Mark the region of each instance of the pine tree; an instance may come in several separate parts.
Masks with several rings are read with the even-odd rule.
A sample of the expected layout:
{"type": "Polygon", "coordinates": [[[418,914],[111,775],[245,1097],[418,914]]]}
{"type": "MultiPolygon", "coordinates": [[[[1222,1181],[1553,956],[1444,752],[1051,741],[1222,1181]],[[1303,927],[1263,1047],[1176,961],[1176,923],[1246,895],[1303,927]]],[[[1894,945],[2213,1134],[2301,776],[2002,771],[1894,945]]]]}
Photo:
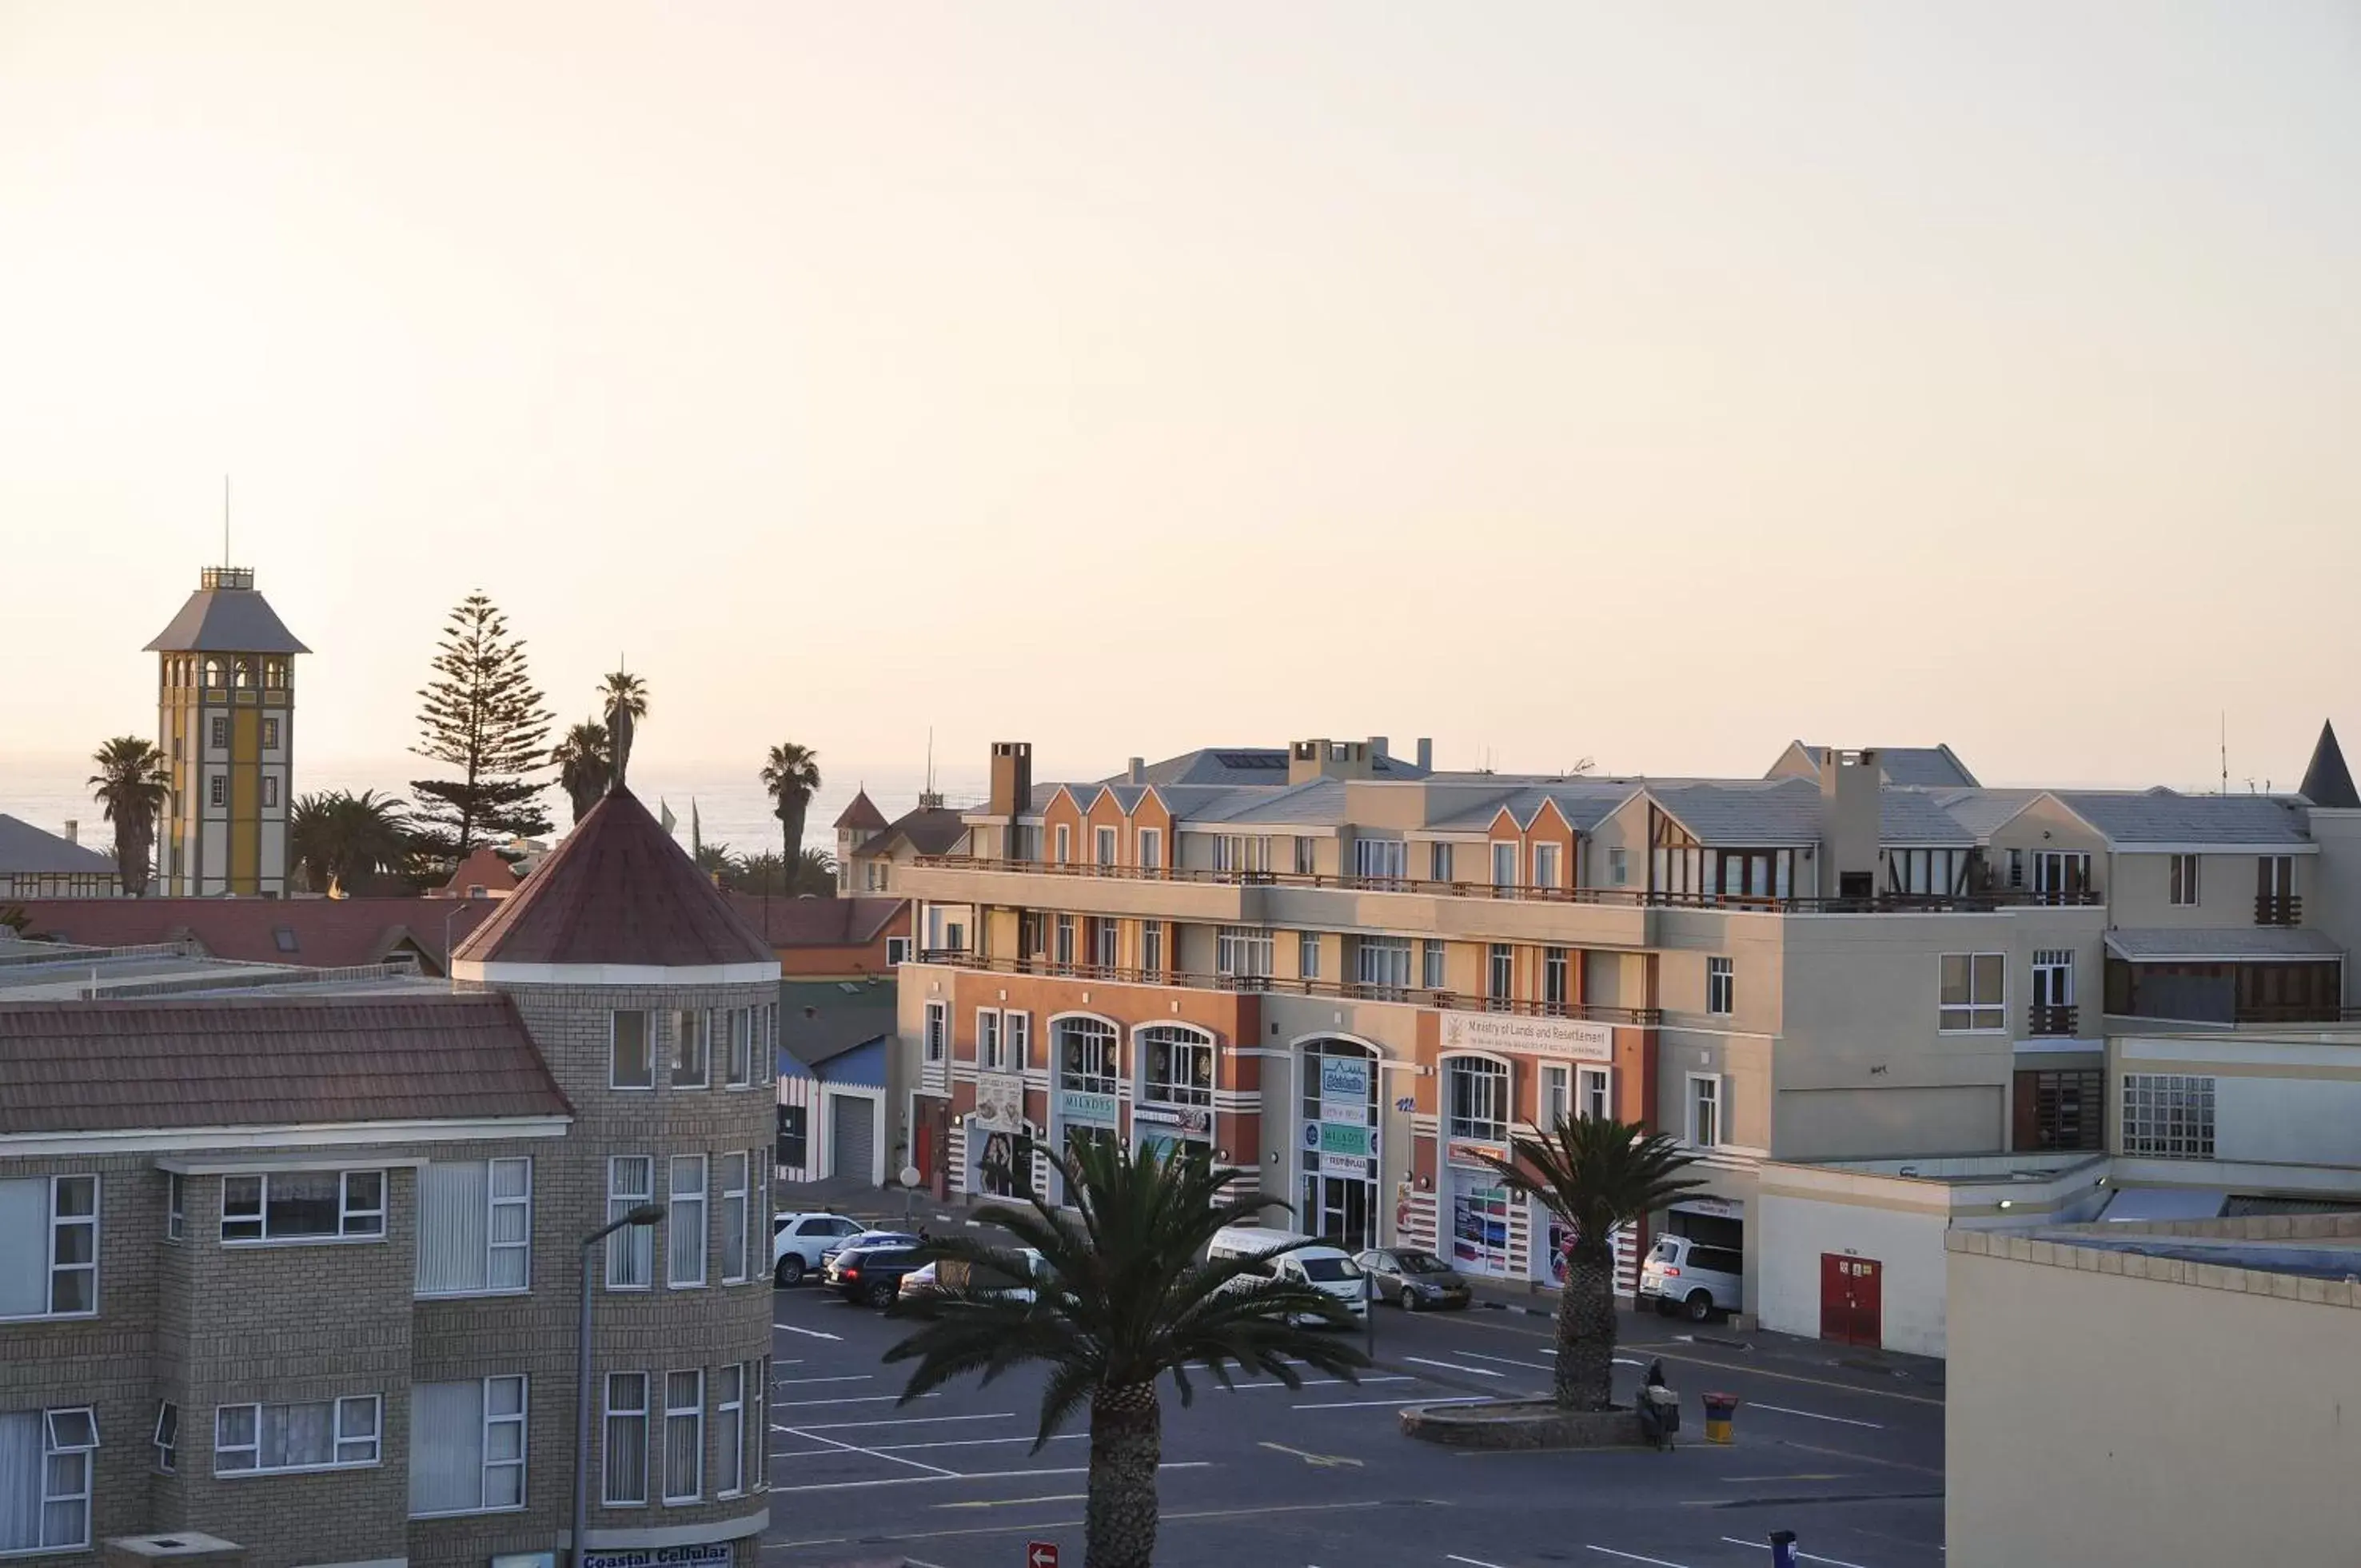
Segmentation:
{"type": "Polygon", "coordinates": [[[504,618],[481,591],[465,598],[450,614],[439,650],[431,664],[434,678],[420,692],[423,737],[412,751],[460,771],[459,779],[412,781],[420,804],[413,822],[421,850],[456,861],[495,835],[528,835],[549,832],[552,823],[539,799],[545,785],[526,776],[550,765],[546,738],[555,718],[530,676],[522,640],[511,638],[504,618]]]}

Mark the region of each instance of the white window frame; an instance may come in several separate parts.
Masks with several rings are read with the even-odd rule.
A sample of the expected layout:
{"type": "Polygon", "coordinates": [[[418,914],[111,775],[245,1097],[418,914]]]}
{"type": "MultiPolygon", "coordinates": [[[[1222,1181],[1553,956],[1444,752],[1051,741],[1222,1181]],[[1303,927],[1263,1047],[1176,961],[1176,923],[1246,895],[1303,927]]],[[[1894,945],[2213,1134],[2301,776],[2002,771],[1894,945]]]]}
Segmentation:
{"type": "Polygon", "coordinates": [[[92,1318],[98,1314],[100,1303],[101,1214],[103,1204],[102,1177],[93,1173],[73,1173],[48,1177],[15,1179],[44,1184],[38,1237],[44,1261],[40,1271],[44,1277],[43,1310],[33,1313],[0,1317],[0,1322],[92,1318]],[[75,1275],[87,1275],[90,1305],[84,1310],[58,1310],[62,1280],[75,1275]],[[87,1260],[60,1261],[68,1234],[80,1231],[88,1232],[87,1260]],[[87,1212],[69,1214],[62,1212],[61,1193],[71,1186],[86,1190],[87,1212]]]}
{"type": "Polygon", "coordinates": [[[1724,955],[1707,958],[1705,1011],[1708,1015],[1730,1016],[1734,1014],[1734,961],[1724,955]]]}
{"type": "Polygon", "coordinates": [[[990,1008],[977,1008],[976,1014],[977,1065],[979,1070],[995,1072],[1004,1071],[1003,1058],[1002,1012],[990,1008]]]}
{"type": "Polygon", "coordinates": [[[1542,1000],[1543,1006],[1556,1015],[1562,1015],[1572,1007],[1572,965],[1570,950],[1562,947],[1543,948],[1542,968],[1542,1000]]]}
{"type": "Polygon", "coordinates": [[[672,1156],[668,1161],[665,1223],[666,1287],[670,1289],[703,1288],[708,1282],[710,1214],[709,1172],[708,1156],[697,1154],[672,1156]],[[692,1228],[695,1239],[695,1268],[693,1274],[682,1270],[679,1238],[692,1228]],[[684,1224],[684,1209],[694,1211],[693,1226],[684,1224]],[[682,1179],[685,1172],[694,1173],[694,1186],[684,1187],[682,1179]]]}
{"type": "Polygon", "coordinates": [[[185,1177],[181,1171],[167,1172],[167,1214],[166,1239],[177,1243],[185,1239],[185,1177]]]}
{"type": "Polygon", "coordinates": [[[1052,960],[1061,973],[1069,971],[1075,961],[1076,930],[1074,919],[1071,915],[1060,914],[1055,918],[1052,940],[1052,960]]]}
{"type": "Polygon", "coordinates": [[[1423,938],[1421,945],[1422,989],[1439,991],[1447,989],[1448,971],[1447,961],[1447,946],[1442,939],[1423,938]]]}
{"type": "Polygon", "coordinates": [[[745,1490],[746,1466],[745,1419],[747,1365],[734,1362],[716,1368],[714,1378],[714,1410],[717,1433],[715,1451],[719,1464],[713,1494],[717,1499],[742,1496],[745,1490]],[[734,1438],[726,1443],[721,1437],[734,1433],[734,1438]]]}
{"type": "Polygon", "coordinates": [[[745,1089],[753,1082],[753,1038],[754,1024],[761,1009],[750,1007],[737,1007],[723,1010],[724,1030],[728,1037],[728,1063],[725,1074],[725,1085],[731,1089],[745,1089]]]}
{"type": "Polygon", "coordinates": [[[1612,1119],[1614,1108],[1612,1087],[1613,1072],[1611,1067],[1596,1065],[1577,1065],[1575,1071],[1574,1113],[1578,1117],[1604,1120],[1612,1119]]]}
{"type": "Polygon", "coordinates": [[[1092,959],[1093,965],[1101,970],[1114,970],[1119,968],[1120,953],[1120,927],[1112,917],[1097,916],[1092,927],[1093,943],[1092,959]]]}
{"type": "Polygon", "coordinates": [[[1430,843],[1429,868],[1429,880],[1438,883],[1452,883],[1455,880],[1455,844],[1445,840],[1434,840],[1430,843]]]}
{"type": "Polygon", "coordinates": [[[1487,948],[1485,1003],[1488,1011],[1505,1012],[1513,1010],[1515,981],[1514,944],[1490,942],[1487,948]]]}
{"type": "Polygon", "coordinates": [[[906,937],[888,937],[886,940],[886,963],[889,968],[898,966],[909,960],[910,938],[906,937]]]}
{"type": "Polygon", "coordinates": [[[1408,845],[1404,839],[1356,837],[1355,840],[1355,876],[1366,882],[1390,884],[1407,880],[1408,845]]]}
{"type": "Polygon", "coordinates": [[[650,1442],[650,1374],[638,1371],[609,1372],[605,1380],[600,1452],[600,1501],[607,1508],[645,1508],[650,1500],[649,1468],[655,1456],[650,1442]],[[642,1460],[636,1479],[636,1495],[617,1495],[614,1458],[614,1431],[617,1420],[638,1423],[642,1460]],[[637,1404],[622,1405],[617,1403],[618,1384],[637,1383],[637,1404]]]}
{"type": "Polygon", "coordinates": [[[1555,1127],[1561,1118],[1571,1119],[1576,1112],[1571,1064],[1543,1063],[1540,1069],[1535,1125],[1544,1135],[1555,1127]]]}
{"type": "Polygon", "coordinates": [[[1112,826],[1094,826],[1093,835],[1093,866],[1103,869],[1114,868],[1118,864],[1120,843],[1120,829],[1112,826]]]}
{"type": "MultiPolygon", "coordinates": [[[[610,1291],[646,1291],[654,1288],[654,1227],[626,1226],[608,1237],[604,1288],[610,1291]],[[636,1282],[618,1279],[619,1263],[637,1262],[641,1277],[636,1282]]],[[[653,1201],[655,1159],[650,1155],[618,1155],[608,1158],[608,1223],[618,1221],[632,1209],[653,1201]],[[633,1186],[623,1185],[619,1179],[634,1167],[645,1179],[633,1186]]]]}
{"type": "Polygon", "coordinates": [[[472,1507],[409,1512],[411,1519],[433,1519],[522,1512],[529,1505],[526,1477],[529,1440],[530,1393],[529,1379],[525,1374],[503,1374],[478,1379],[449,1379],[450,1383],[476,1382],[478,1423],[478,1503],[472,1507]],[[492,1473],[506,1470],[517,1471],[516,1503],[490,1502],[492,1473]],[[494,1385],[513,1385],[517,1409],[511,1412],[494,1411],[494,1385]],[[494,1432],[506,1429],[513,1438],[514,1456],[494,1457],[494,1432]]]}
{"type": "Polygon", "coordinates": [[[221,1218],[221,1245],[230,1247],[282,1246],[383,1243],[387,1238],[388,1173],[377,1168],[339,1168],[254,1173],[224,1177],[221,1218]],[[273,1177],[315,1176],[324,1174],[336,1176],[338,1188],[338,1230],[333,1234],[273,1236],[269,1232],[269,1186],[273,1177]],[[231,1183],[255,1181],[256,1203],[250,1213],[242,1208],[235,1217],[231,1214],[229,1196],[231,1183]],[[376,1206],[356,1202],[353,1189],[355,1178],[374,1178],[379,1187],[376,1206]],[[234,1236],[227,1234],[230,1224],[255,1225],[256,1234],[234,1236]],[[373,1228],[356,1228],[356,1222],[374,1222],[373,1228]]]}
{"type": "MultiPolygon", "coordinates": [[[[483,1285],[442,1289],[417,1288],[414,1293],[420,1299],[529,1294],[531,1289],[533,1184],[533,1160],[528,1157],[504,1157],[479,1161],[448,1162],[483,1166],[485,1191],[483,1285]],[[522,1283],[511,1285],[497,1284],[502,1255],[515,1255],[522,1265],[515,1271],[522,1283]],[[521,1240],[501,1240],[502,1215],[522,1212],[521,1240]],[[522,1192],[502,1193],[502,1173],[522,1179],[522,1192]]],[[[413,1186],[421,1230],[426,1223],[427,1208],[423,1195],[427,1179],[423,1169],[413,1186]]],[[[422,1234],[417,1249],[423,1259],[426,1252],[422,1234]]]]}
{"type": "Polygon", "coordinates": [[[1196,1026],[1173,1023],[1142,1025],[1134,1030],[1133,1053],[1139,1078],[1138,1099],[1145,1103],[1212,1107],[1219,1051],[1213,1035],[1196,1026]],[[1166,1072],[1160,1079],[1153,1075],[1153,1061],[1159,1047],[1166,1055],[1166,1072]],[[1204,1070],[1202,1080],[1195,1069],[1202,1065],[1204,1070]]]}
{"type": "Polygon", "coordinates": [[[1164,922],[1151,919],[1142,922],[1141,970],[1145,974],[1155,975],[1164,972],[1164,922]]]}
{"type": "Polygon", "coordinates": [[[2169,895],[2170,905],[2178,907],[2197,907],[2202,902],[2202,857],[2196,853],[2178,854],[2168,856],[2169,895]]]}
{"type": "Polygon", "coordinates": [[[1055,828],[1055,862],[1062,865],[1071,863],[1071,825],[1060,822],[1055,828]]]}
{"type": "Polygon", "coordinates": [[[179,1413],[177,1404],[169,1400],[159,1400],[156,1421],[151,1435],[151,1444],[156,1451],[155,1469],[163,1474],[177,1474],[177,1438],[179,1413]]]}
{"type": "Polygon", "coordinates": [[[752,1181],[755,1160],[749,1152],[733,1150],[715,1156],[719,1168],[714,1181],[719,1191],[719,1228],[721,1239],[720,1284],[727,1285],[745,1283],[751,1277],[756,1250],[752,1229],[752,1181]],[[733,1241],[739,1251],[736,1267],[731,1269],[730,1253],[733,1241]]]}
{"type": "Polygon", "coordinates": [[[2035,949],[2031,968],[2032,984],[2028,1005],[2069,1007],[2076,1004],[2076,979],[2073,949],[2035,949]],[[2063,977],[2044,983],[2044,974],[2063,977]],[[2053,993],[2044,999],[2045,991],[2053,993]]]}
{"type": "Polygon", "coordinates": [[[1521,847],[1514,839],[1494,839],[1489,841],[1489,862],[1490,885],[1496,894],[1515,891],[1521,847]]]}
{"type": "Polygon", "coordinates": [[[1414,957],[1410,938],[1362,937],[1356,944],[1356,983],[1391,997],[1410,990],[1414,957]]]}
{"type": "Polygon", "coordinates": [[[376,1393],[311,1400],[229,1404],[215,1407],[214,1477],[221,1479],[377,1467],[382,1464],[383,1434],[381,1398],[376,1393]],[[330,1459],[325,1463],[266,1466],[259,1462],[264,1411],[291,1409],[294,1405],[333,1403],[330,1459]],[[249,1412],[251,1433],[247,1442],[234,1443],[224,1442],[224,1419],[237,1411],[249,1412]],[[242,1454],[251,1457],[251,1464],[224,1467],[223,1458],[242,1454]]]}
{"type": "Polygon", "coordinates": [[[1292,863],[1295,875],[1309,877],[1317,875],[1317,856],[1316,840],[1309,836],[1299,835],[1292,839],[1292,863]]]}
{"type": "Polygon", "coordinates": [[[82,1405],[10,1413],[38,1420],[41,1437],[35,1463],[38,1470],[35,1525],[38,1545],[6,1552],[8,1559],[88,1549],[93,1543],[92,1515],[96,1450],[100,1445],[93,1408],[82,1405]],[[78,1504],[78,1529],[72,1540],[51,1539],[45,1535],[49,1510],[60,1506],[78,1504]],[[82,1431],[60,1431],[60,1419],[81,1422],[82,1431]],[[68,1456],[73,1461],[60,1471],[60,1460],[68,1456]]]}
{"type": "Polygon", "coordinates": [[[948,1003],[928,1000],[924,1005],[922,1047],[924,1062],[930,1065],[945,1062],[948,1053],[948,1003]]]}
{"type": "Polygon", "coordinates": [[[1144,827],[1137,830],[1137,854],[1139,867],[1148,870],[1161,869],[1163,863],[1162,842],[1163,837],[1162,828],[1144,827]]]}
{"type": "Polygon", "coordinates": [[[675,1011],[675,1026],[665,1081],[671,1089],[705,1089],[710,1086],[712,1060],[712,1009],[679,1009],[675,1011]]]}
{"type": "Polygon", "coordinates": [[[691,1505],[704,1500],[704,1372],[701,1367],[666,1371],[664,1375],[665,1386],[662,1456],[663,1479],[662,1500],[666,1507],[691,1505]],[[673,1427],[676,1420],[689,1422],[695,1433],[693,1451],[696,1455],[689,1490],[678,1490],[671,1461],[673,1427]],[[685,1403],[675,1401],[673,1384],[675,1378],[694,1378],[694,1387],[685,1403]]]}
{"type": "Polygon", "coordinates": [[[1216,975],[1238,979],[1268,979],[1272,973],[1275,957],[1275,935],[1268,927],[1227,926],[1216,927],[1216,975]]]}
{"type": "Polygon", "coordinates": [[[1609,885],[1619,887],[1628,885],[1629,876],[1629,861],[1627,849],[1622,846],[1611,846],[1607,849],[1608,871],[1607,880],[1609,885]]]}
{"type": "Polygon", "coordinates": [[[1298,959],[1299,977],[1308,981],[1316,981],[1321,978],[1322,958],[1322,946],[1319,933],[1302,930],[1298,933],[1298,959]]]}
{"type": "Polygon", "coordinates": [[[1986,952],[1945,953],[1938,956],[1938,1034],[1986,1034],[2005,1032],[2007,1026],[2006,954],[1986,952]],[[1967,960],[1967,1000],[1959,1003],[1942,1001],[1942,964],[1956,958],[1967,960]],[[1976,976],[1984,960],[1991,960],[1990,968],[2000,976],[2000,993],[1996,999],[1987,1002],[1977,995],[1976,976]]]}
{"type": "Polygon", "coordinates": [[[1029,1067],[1030,1014],[1025,1011],[1008,1010],[1002,1014],[1003,1025],[1002,1038],[1005,1071],[1024,1072],[1029,1067]]]}
{"type": "Polygon", "coordinates": [[[1563,860],[1563,847],[1554,842],[1533,844],[1532,848],[1533,886],[1555,889],[1560,886],[1563,860]]]}
{"type": "Polygon", "coordinates": [[[1122,1074],[1120,1030],[1113,1024],[1091,1014],[1069,1014],[1052,1021],[1051,1064],[1060,1088],[1113,1096],[1118,1093],[1122,1074]],[[1080,1044],[1082,1066],[1070,1069],[1066,1045],[1080,1044]]]}
{"type": "Polygon", "coordinates": [[[225,808],[227,805],[227,780],[225,774],[219,772],[213,772],[208,778],[208,806],[213,808],[225,808]]]}
{"type": "Polygon", "coordinates": [[[1495,1145],[1506,1145],[1513,1122],[1514,1094],[1514,1069],[1499,1058],[1471,1053],[1463,1053],[1443,1057],[1438,1064],[1442,1077],[1439,1099],[1440,1120],[1445,1139],[1469,1140],[1495,1145]],[[1455,1104],[1454,1080],[1463,1068],[1498,1086],[1497,1121],[1462,1120],[1455,1104]]]}
{"type": "Polygon", "coordinates": [[[1728,1106],[1722,1074],[1686,1073],[1684,1106],[1684,1141],[1695,1148],[1714,1148],[1725,1146],[1728,1133],[1728,1106]],[[1708,1129],[1701,1127],[1700,1110],[1709,1108],[1712,1126],[1708,1129]]]}
{"type": "Polygon", "coordinates": [[[2123,1153],[2127,1157],[2208,1160],[2217,1158],[2217,1080],[2213,1075],[2176,1073],[2125,1073],[2122,1078],[2119,1124],[2123,1153]]]}
{"type": "Polygon", "coordinates": [[[645,1009],[621,1009],[609,1012],[609,1088],[615,1091],[653,1092],[656,1082],[656,1056],[653,1044],[653,1014],[645,1009]],[[618,1077],[620,1021],[624,1016],[634,1016],[640,1020],[641,1051],[646,1069],[645,1081],[624,1081],[618,1077]]]}

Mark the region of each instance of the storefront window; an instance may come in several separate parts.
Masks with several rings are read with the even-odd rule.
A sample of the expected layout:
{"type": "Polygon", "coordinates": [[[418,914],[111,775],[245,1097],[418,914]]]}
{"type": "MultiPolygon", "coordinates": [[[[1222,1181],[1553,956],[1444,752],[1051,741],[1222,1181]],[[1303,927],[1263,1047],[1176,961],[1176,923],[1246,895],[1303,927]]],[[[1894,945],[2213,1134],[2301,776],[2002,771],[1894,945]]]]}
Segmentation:
{"type": "Polygon", "coordinates": [[[1214,1047],[1211,1039],[1196,1030],[1180,1026],[1159,1025],[1138,1030],[1137,1042],[1143,1059],[1142,1099],[1151,1102],[1210,1107],[1213,1098],[1214,1047]]]}
{"type": "Polygon", "coordinates": [[[1303,1228],[1351,1250],[1378,1245],[1377,1189],[1381,1070],[1376,1052],[1343,1040],[1323,1039],[1307,1044],[1301,1060],[1299,1218],[1303,1228]]]}
{"type": "Polygon", "coordinates": [[[1091,1018],[1065,1018],[1055,1025],[1061,1086],[1068,1090],[1112,1096],[1117,1092],[1117,1036],[1114,1025],[1091,1018]]]}
{"type": "Polygon", "coordinates": [[[1511,1200],[1507,1189],[1495,1185],[1477,1185],[1470,1180],[1466,1186],[1455,1185],[1452,1209],[1452,1262],[1465,1271],[1495,1276],[1510,1272],[1510,1230],[1511,1200]]]}

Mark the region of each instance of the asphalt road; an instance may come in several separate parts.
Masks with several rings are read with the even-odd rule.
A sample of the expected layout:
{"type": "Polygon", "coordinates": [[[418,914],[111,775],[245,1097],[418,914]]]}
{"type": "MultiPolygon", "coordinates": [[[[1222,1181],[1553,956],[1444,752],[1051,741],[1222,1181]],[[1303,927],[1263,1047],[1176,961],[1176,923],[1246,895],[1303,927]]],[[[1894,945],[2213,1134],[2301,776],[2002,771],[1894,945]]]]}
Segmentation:
{"type": "MultiPolygon", "coordinates": [[[[1850,1365],[1838,1354],[1805,1341],[1714,1343],[1655,1316],[1627,1317],[1618,1391],[1627,1396],[1653,1355],[1685,1398],[1678,1451],[1461,1454],[1401,1437],[1395,1412],[1413,1400],[1543,1393],[1549,1385],[1549,1321],[1488,1310],[1412,1316],[1379,1309],[1376,1367],[1356,1386],[1312,1376],[1300,1392],[1266,1381],[1226,1393],[1200,1380],[1192,1408],[1167,1395],[1159,1568],[1535,1568],[1545,1563],[1702,1568],[1769,1563],[1768,1531],[1795,1530],[1807,1563],[1847,1568],[1931,1568],[1941,1562],[1942,1415],[1939,1387],[1850,1365]],[[1709,1388],[1741,1396],[1735,1443],[1705,1444],[1698,1395],[1709,1388]]],[[[909,1327],[807,1287],[775,1293],[771,1530],[765,1568],[907,1563],[926,1568],[1016,1568],[1033,1539],[1058,1543],[1065,1564],[1080,1564],[1087,1441],[1078,1427],[1034,1453],[1039,1377],[960,1384],[904,1407],[897,1402],[905,1374],[879,1358],[909,1327]]]]}

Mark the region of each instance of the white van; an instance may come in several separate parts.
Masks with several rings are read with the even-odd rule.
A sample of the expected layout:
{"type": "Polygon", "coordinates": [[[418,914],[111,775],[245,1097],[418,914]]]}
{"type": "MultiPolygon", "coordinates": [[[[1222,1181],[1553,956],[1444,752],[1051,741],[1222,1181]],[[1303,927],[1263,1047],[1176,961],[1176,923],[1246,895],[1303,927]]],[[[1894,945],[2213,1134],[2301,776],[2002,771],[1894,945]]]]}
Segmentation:
{"type": "Polygon", "coordinates": [[[1231,1226],[1217,1233],[1208,1246],[1208,1261],[1255,1256],[1286,1246],[1297,1249],[1270,1258],[1254,1272],[1311,1287],[1336,1299],[1356,1318],[1366,1318],[1368,1307],[1365,1275],[1347,1252],[1297,1233],[1259,1226],[1231,1226]]]}
{"type": "Polygon", "coordinates": [[[1686,1236],[1667,1234],[1657,1238],[1642,1269],[1638,1293],[1643,1302],[1652,1302],[1661,1314],[1683,1312],[1693,1321],[1706,1321],[1715,1313],[1740,1310],[1743,1301],[1743,1260],[1740,1249],[1717,1246],[1686,1236]]]}

